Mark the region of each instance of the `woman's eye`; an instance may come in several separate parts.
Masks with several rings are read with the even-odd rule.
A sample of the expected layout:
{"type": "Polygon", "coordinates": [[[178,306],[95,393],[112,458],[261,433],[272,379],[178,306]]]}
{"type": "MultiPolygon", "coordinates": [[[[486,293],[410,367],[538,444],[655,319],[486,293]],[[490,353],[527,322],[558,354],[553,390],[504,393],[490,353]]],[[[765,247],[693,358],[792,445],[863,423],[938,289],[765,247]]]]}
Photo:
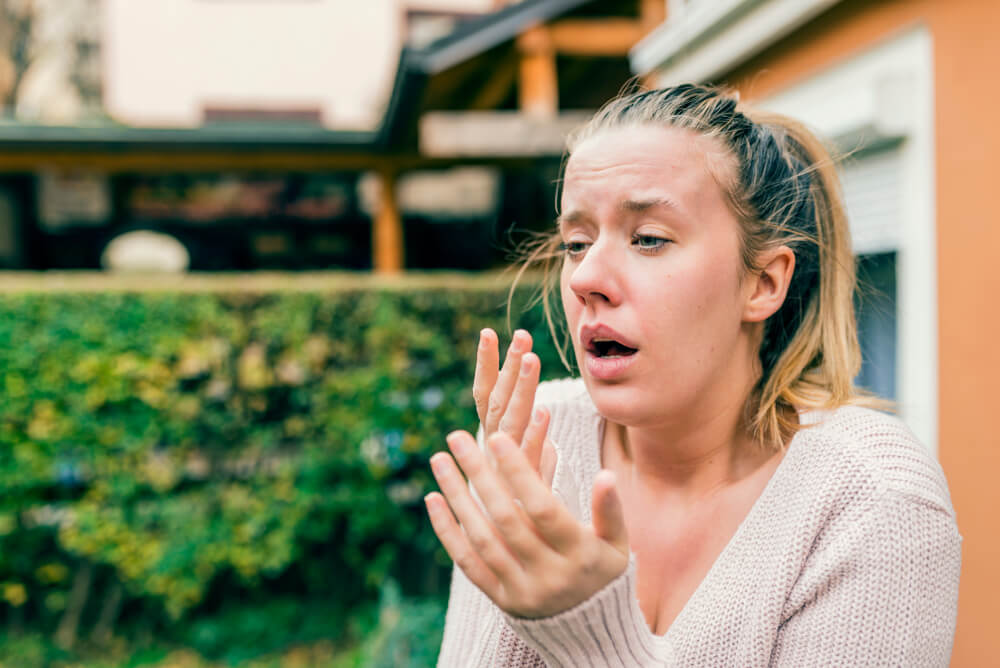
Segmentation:
{"type": "Polygon", "coordinates": [[[588,244],[586,242],[574,241],[562,242],[559,247],[560,251],[571,257],[577,256],[581,254],[585,251],[588,244]]]}
{"type": "Polygon", "coordinates": [[[660,249],[670,242],[670,240],[660,237],[649,235],[633,235],[633,244],[643,251],[654,251],[660,249]]]}

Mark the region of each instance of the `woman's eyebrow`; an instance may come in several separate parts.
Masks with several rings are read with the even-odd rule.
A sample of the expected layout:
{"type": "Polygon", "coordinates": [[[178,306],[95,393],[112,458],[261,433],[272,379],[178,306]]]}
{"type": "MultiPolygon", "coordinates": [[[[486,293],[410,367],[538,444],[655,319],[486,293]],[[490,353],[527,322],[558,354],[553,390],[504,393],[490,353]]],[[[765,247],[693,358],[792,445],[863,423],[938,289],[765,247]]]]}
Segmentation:
{"type": "Polygon", "coordinates": [[[556,219],[556,225],[560,228],[580,221],[586,217],[583,211],[577,210],[573,210],[568,213],[560,214],[556,219]]]}
{"type": "MultiPolygon", "coordinates": [[[[618,208],[622,211],[632,213],[642,213],[658,207],[674,210],[679,208],[675,201],[669,198],[663,197],[657,197],[643,200],[624,199],[620,202],[618,208]]],[[[574,224],[579,223],[588,218],[587,214],[582,210],[574,210],[556,217],[556,225],[560,228],[574,224]]]]}
{"type": "Polygon", "coordinates": [[[620,202],[619,207],[622,211],[640,213],[645,212],[653,208],[662,207],[672,209],[678,209],[677,205],[672,199],[659,197],[643,200],[635,200],[627,199],[620,202]]]}

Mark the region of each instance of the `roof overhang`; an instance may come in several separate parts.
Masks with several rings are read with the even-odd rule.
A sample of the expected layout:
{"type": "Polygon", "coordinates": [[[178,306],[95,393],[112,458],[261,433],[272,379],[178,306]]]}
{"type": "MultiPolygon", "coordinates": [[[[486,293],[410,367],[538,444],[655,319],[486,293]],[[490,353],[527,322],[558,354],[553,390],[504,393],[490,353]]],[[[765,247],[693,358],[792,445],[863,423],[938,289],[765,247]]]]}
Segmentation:
{"type": "Polygon", "coordinates": [[[592,116],[592,112],[563,112],[552,118],[539,118],[518,112],[485,111],[481,112],[431,112],[424,114],[420,121],[419,140],[421,154],[429,157],[450,158],[467,156],[512,157],[558,157],[564,153],[568,134],[585,123],[592,116]]]}
{"type": "Polygon", "coordinates": [[[307,151],[352,150],[372,150],[375,132],[338,131],[307,125],[227,123],[211,124],[196,128],[148,128],[106,124],[87,126],[58,126],[12,123],[0,123],[0,145],[7,151],[15,150],[43,152],[48,151],[101,152],[157,150],[162,151],[221,150],[267,151],[284,150],[307,151]]]}
{"type": "Polygon", "coordinates": [[[638,43],[630,52],[630,65],[636,74],[654,73],[660,85],[672,85],[684,82],[711,82],[758,53],[823,12],[838,4],[839,0],[716,0],[694,4],[693,8],[666,22],[638,43]]]}
{"type": "Polygon", "coordinates": [[[586,0],[524,0],[496,12],[465,22],[450,34],[434,42],[424,49],[411,51],[414,58],[412,63],[426,74],[436,74],[478,55],[498,45],[513,39],[527,26],[544,23],[590,1],[586,0]]]}

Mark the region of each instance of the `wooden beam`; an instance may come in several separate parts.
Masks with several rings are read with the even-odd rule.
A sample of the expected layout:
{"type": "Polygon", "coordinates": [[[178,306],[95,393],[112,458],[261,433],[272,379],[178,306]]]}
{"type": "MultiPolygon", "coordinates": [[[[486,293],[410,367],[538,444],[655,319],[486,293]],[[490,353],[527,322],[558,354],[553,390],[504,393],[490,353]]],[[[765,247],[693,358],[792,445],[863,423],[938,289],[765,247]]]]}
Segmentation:
{"type": "Polygon", "coordinates": [[[550,118],[539,118],[513,111],[477,112],[428,112],[420,119],[419,142],[421,154],[430,158],[548,157],[555,158],[564,152],[567,134],[584,124],[593,113],[586,111],[562,112],[550,118]]]}
{"type": "Polygon", "coordinates": [[[558,86],[555,53],[549,31],[545,26],[536,25],[518,36],[516,42],[520,57],[519,70],[519,107],[522,112],[530,116],[542,118],[552,118],[558,113],[558,86]]]}
{"type": "Polygon", "coordinates": [[[402,272],[404,264],[403,227],[396,194],[396,172],[388,169],[380,170],[381,185],[379,196],[379,205],[373,221],[373,266],[376,274],[392,274],[402,272]]]}
{"type": "Polygon", "coordinates": [[[191,151],[149,151],[123,152],[114,150],[102,151],[77,151],[69,150],[47,151],[19,151],[7,149],[0,151],[0,172],[29,171],[44,168],[93,169],[111,172],[151,172],[201,170],[273,170],[277,171],[356,170],[378,169],[405,158],[386,155],[374,155],[370,153],[302,152],[284,151],[280,152],[224,151],[213,152],[191,151]]]}
{"type": "Polygon", "coordinates": [[[647,34],[656,28],[666,20],[666,0],[640,0],[639,12],[643,35],[647,34]]]}
{"type": "Polygon", "coordinates": [[[552,45],[556,51],[563,54],[585,56],[625,56],[631,47],[635,45],[645,33],[644,27],[639,21],[632,19],[565,19],[549,25],[552,45]]]}

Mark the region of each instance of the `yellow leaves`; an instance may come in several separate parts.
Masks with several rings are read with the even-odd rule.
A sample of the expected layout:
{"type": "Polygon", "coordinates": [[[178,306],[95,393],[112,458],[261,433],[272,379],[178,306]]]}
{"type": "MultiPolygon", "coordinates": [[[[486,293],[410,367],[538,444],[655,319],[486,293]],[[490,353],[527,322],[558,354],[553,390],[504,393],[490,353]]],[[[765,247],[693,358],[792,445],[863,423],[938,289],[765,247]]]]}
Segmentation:
{"type": "Polygon", "coordinates": [[[96,353],[89,353],[81,356],[76,363],[71,369],[69,375],[71,379],[79,383],[88,383],[97,378],[102,366],[102,357],[96,353]]]}
{"type": "Polygon", "coordinates": [[[141,367],[141,363],[138,357],[132,353],[126,353],[115,356],[112,366],[112,371],[115,376],[128,378],[134,376],[141,367]]]}
{"type": "Polygon", "coordinates": [[[27,427],[27,433],[30,438],[36,441],[45,441],[58,438],[66,431],[65,417],[58,411],[54,402],[50,400],[43,399],[35,402],[32,416],[27,427]]]}
{"type": "Polygon", "coordinates": [[[88,410],[94,411],[104,405],[107,401],[107,393],[104,386],[95,384],[87,387],[84,396],[84,402],[88,410]]]}
{"type": "Polygon", "coordinates": [[[179,481],[182,472],[181,468],[168,454],[161,452],[152,452],[148,456],[142,466],[141,470],[144,477],[154,489],[161,493],[170,489],[179,481]]]}
{"type": "Polygon", "coordinates": [[[195,378],[209,372],[210,366],[210,360],[197,348],[193,346],[187,346],[182,353],[176,368],[176,373],[179,378],[195,378]]]}
{"type": "Polygon", "coordinates": [[[283,427],[284,435],[289,438],[297,438],[305,434],[309,427],[309,423],[301,416],[293,415],[285,420],[283,423],[283,427]]]}
{"type": "Polygon", "coordinates": [[[251,343],[244,349],[237,362],[237,373],[238,385],[242,388],[248,390],[261,390],[270,386],[273,382],[272,373],[267,364],[265,347],[259,343],[251,343]]]}
{"type": "Polygon", "coordinates": [[[173,406],[173,413],[184,420],[191,420],[197,417],[203,407],[198,397],[190,395],[185,395],[177,398],[173,406]]]}
{"type": "Polygon", "coordinates": [[[323,370],[331,353],[331,341],[327,336],[321,335],[313,335],[308,338],[303,345],[302,351],[311,369],[315,372],[323,370]]]}
{"type": "Polygon", "coordinates": [[[165,407],[167,400],[167,395],[161,386],[149,382],[141,381],[137,388],[137,394],[142,401],[151,407],[159,409],[165,407]]]}
{"type": "Polygon", "coordinates": [[[28,598],[26,589],[23,584],[14,582],[5,582],[0,585],[0,593],[5,601],[13,607],[19,607],[26,603],[28,598]]]}
{"type": "Polygon", "coordinates": [[[51,562],[38,567],[35,572],[35,577],[40,583],[48,585],[61,583],[67,579],[69,574],[69,570],[64,564],[57,562],[51,562]]]}
{"type": "Polygon", "coordinates": [[[196,378],[219,370],[223,367],[231,349],[231,343],[219,338],[212,338],[205,340],[191,341],[185,342],[182,346],[175,372],[180,379],[196,378]]]}
{"type": "Polygon", "coordinates": [[[245,579],[250,580],[257,576],[259,572],[259,558],[255,553],[257,548],[253,547],[233,547],[230,551],[230,559],[231,563],[238,573],[245,579]]]}
{"type": "Polygon", "coordinates": [[[99,444],[105,447],[109,447],[118,444],[122,439],[124,435],[124,430],[119,426],[111,424],[100,425],[97,431],[97,439],[99,444]]]}

